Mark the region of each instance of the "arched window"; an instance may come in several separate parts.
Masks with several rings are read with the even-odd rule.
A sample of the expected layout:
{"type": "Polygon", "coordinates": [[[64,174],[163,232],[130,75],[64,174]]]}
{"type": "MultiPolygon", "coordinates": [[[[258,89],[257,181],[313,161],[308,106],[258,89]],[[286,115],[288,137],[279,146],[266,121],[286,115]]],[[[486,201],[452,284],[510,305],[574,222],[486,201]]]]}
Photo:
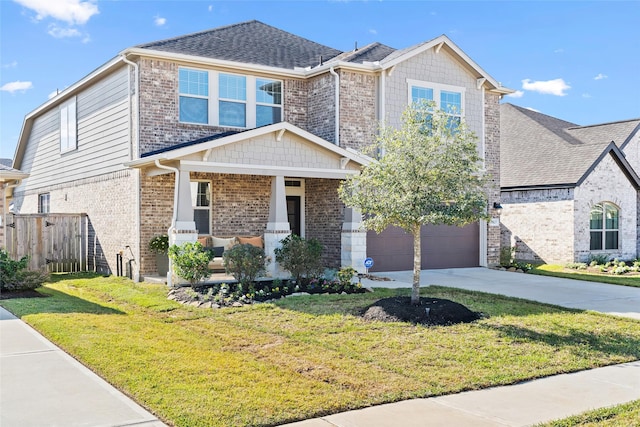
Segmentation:
{"type": "Polygon", "coordinates": [[[590,213],[590,250],[614,250],[619,248],[619,209],[613,204],[607,202],[603,202],[593,206],[590,213]]]}

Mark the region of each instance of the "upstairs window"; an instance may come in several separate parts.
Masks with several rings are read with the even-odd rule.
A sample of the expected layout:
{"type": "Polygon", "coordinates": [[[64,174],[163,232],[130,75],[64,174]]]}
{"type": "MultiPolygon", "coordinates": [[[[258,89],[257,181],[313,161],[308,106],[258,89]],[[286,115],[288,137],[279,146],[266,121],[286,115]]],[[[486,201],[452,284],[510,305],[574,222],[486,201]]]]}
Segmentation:
{"type": "Polygon", "coordinates": [[[445,112],[449,117],[449,124],[453,127],[459,126],[463,113],[465,88],[447,85],[419,81],[407,79],[409,90],[409,99],[411,103],[417,104],[424,101],[431,102],[439,109],[445,112]]]}
{"type": "Polygon", "coordinates": [[[179,73],[179,98],[180,120],[182,122],[208,124],[208,101],[209,93],[208,72],[180,68],[179,73]]]}
{"type": "Polygon", "coordinates": [[[211,71],[179,68],[179,89],[180,107],[179,118],[180,122],[239,128],[253,128],[275,123],[282,121],[282,81],[250,76],[222,73],[211,71]]]}
{"type": "Polygon", "coordinates": [[[74,150],[77,148],[77,114],[76,101],[75,97],[61,105],[59,109],[60,117],[60,152],[62,153],[74,150]]]}
{"type": "Polygon", "coordinates": [[[613,204],[607,202],[603,202],[593,206],[590,213],[590,250],[617,250],[619,247],[619,209],[613,204]]]}

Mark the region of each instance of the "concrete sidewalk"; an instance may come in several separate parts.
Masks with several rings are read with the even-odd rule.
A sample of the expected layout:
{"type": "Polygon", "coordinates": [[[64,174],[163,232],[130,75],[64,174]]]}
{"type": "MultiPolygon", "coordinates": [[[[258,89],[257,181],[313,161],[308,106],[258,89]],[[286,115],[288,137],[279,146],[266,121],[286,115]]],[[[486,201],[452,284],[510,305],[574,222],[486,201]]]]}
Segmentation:
{"type": "Polygon", "coordinates": [[[92,426],[115,427],[133,426],[140,427],[161,427],[166,425],[46,339],[33,329],[4,309],[0,307],[0,427],[92,426]]]}
{"type": "Polygon", "coordinates": [[[529,426],[581,413],[592,409],[605,407],[640,399],[640,361],[574,373],[554,376],[510,386],[499,387],[424,399],[416,399],[351,411],[285,425],[289,427],[479,427],[529,426]]]}

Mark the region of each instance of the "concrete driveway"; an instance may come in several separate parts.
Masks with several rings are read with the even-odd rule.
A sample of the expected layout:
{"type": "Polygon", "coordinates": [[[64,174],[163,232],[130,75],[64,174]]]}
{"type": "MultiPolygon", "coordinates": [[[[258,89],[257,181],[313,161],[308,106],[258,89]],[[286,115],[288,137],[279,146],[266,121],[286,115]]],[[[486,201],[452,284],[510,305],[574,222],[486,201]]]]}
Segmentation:
{"type": "MultiPolygon", "coordinates": [[[[438,285],[492,293],[521,298],[572,308],[591,310],[640,320],[640,288],[599,283],[495,270],[479,267],[435,270],[422,270],[421,275],[421,286],[438,285]]],[[[375,276],[389,278],[393,281],[362,281],[366,286],[377,287],[411,287],[413,276],[412,271],[374,273],[375,276]]]]}

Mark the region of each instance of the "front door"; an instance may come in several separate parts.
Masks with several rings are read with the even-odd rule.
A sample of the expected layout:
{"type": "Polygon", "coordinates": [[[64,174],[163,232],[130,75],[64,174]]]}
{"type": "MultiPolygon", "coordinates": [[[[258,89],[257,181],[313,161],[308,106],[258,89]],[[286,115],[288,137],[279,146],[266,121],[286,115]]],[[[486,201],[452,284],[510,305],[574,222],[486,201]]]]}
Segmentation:
{"type": "Polygon", "coordinates": [[[287,206],[287,210],[288,220],[292,234],[297,234],[295,235],[301,236],[301,196],[286,196],[287,206]]]}

